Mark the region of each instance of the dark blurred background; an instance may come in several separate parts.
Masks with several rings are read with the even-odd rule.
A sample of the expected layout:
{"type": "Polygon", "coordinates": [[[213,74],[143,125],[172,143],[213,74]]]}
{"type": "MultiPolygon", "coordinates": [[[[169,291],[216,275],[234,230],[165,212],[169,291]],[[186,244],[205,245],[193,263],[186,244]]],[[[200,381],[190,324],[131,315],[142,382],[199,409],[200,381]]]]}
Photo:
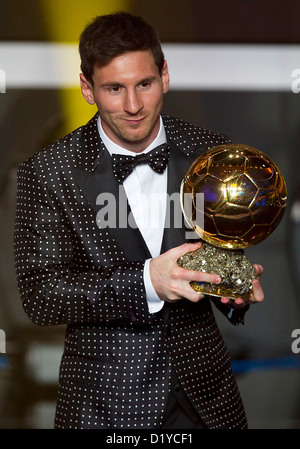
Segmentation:
{"type": "Polygon", "coordinates": [[[170,54],[171,88],[165,99],[163,112],[230,136],[234,142],[248,144],[267,153],[280,168],[286,180],[288,191],[288,208],[280,225],[267,240],[246,252],[250,259],[264,266],[263,285],[266,297],[264,304],[252,306],[246,317],[246,326],[233,327],[216,312],[216,316],[229,350],[252,429],[300,429],[300,353],[292,349],[292,332],[300,327],[300,314],[298,294],[300,285],[300,194],[299,190],[300,94],[292,88],[293,70],[300,69],[300,1],[258,0],[145,0],[137,1],[97,0],[25,0],[0,0],[0,72],[5,75],[5,92],[0,93],[0,326],[6,336],[6,348],[0,347],[0,428],[53,428],[53,423],[59,363],[62,352],[64,327],[39,328],[30,323],[21,307],[15,279],[12,247],[15,207],[16,171],[18,164],[47,144],[61,137],[87,121],[96,111],[84,102],[77,84],[79,70],[76,47],[80,33],[87,22],[95,16],[123,9],[142,15],[157,28],[168,60],[170,54]],[[75,55],[70,64],[65,56],[52,64],[57,71],[52,75],[46,67],[51,64],[45,55],[49,48],[60,48],[75,55]],[[74,78],[63,81],[65,74],[73,68],[73,63],[75,68],[74,78]],[[198,82],[191,85],[189,81],[193,74],[199,74],[198,82]],[[191,49],[193,57],[185,59],[191,49]]]}

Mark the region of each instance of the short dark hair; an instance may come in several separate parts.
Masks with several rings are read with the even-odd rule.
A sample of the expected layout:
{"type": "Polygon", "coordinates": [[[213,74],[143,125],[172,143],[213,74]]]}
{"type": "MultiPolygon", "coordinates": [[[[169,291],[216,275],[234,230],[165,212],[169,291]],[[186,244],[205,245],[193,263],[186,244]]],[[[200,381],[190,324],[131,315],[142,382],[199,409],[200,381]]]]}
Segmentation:
{"type": "Polygon", "coordinates": [[[114,58],[128,52],[150,50],[161,76],[164,63],[164,56],[156,30],[141,17],[125,12],[117,12],[117,13],[100,16],[93,19],[91,23],[87,25],[80,36],[79,49],[81,60],[81,70],[86,79],[93,84],[93,75],[95,66],[105,66],[114,58]]]}

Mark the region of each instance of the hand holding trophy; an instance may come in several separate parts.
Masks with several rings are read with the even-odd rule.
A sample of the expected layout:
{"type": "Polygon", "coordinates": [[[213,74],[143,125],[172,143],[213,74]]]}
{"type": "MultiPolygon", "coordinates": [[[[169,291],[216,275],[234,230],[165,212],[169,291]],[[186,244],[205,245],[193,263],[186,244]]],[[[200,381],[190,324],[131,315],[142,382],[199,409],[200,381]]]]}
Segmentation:
{"type": "Polygon", "coordinates": [[[256,276],[256,272],[253,266],[244,254],[244,249],[259,243],[268,237],[275,229],[282,219],[287,203],[287,193],[285,181],[279,169],[269,157],[260,151],[249,146],[237,144],[228,144],[215,147],[205,152],[193,162],[181,183],[181,206],[184,217],[187,223],[204,242],[199,250],[184,255],[178,259],[177,263],[184,268],[218,274],[222,277],[222,283],[217,285],[206,283],[191,282],[191,286],[196,290],[204,294],[234,299],[241,298],[248,303],[253,302],[252,283],[256,276]]]}

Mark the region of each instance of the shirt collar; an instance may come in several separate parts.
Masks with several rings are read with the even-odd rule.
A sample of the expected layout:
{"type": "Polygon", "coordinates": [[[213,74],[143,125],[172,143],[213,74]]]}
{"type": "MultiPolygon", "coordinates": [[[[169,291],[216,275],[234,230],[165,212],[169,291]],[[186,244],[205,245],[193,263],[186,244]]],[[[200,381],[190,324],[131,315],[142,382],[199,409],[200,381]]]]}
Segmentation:
{"type": "MultiPolygon", "coordinates": [[[[133,152],[122,147],[111,141],[105,133],[102,127],[100,115],[98,115],[97,125],[100,137],[104,144],[110,154],[120,154],[133,156],[133,152]]],[[[156,147],[163,144],[167,141],[165,129],[163,123],[162,117],[160,115],[160,126],[159,131],[156,137],[152,142],[143,152],[138,154],[147,153],[156,147]]]]}

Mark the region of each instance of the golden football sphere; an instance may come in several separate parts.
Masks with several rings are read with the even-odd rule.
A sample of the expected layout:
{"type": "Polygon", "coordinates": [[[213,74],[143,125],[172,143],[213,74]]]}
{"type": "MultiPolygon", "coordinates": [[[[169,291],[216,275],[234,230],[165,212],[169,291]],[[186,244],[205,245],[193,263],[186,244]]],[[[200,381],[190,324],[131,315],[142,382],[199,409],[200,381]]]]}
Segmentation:
{"type": "Polygon", "coordinates": [[[249,146],[237,144],[228,144],[215,147],[205,152],[195,160],[186,173],[181,185],[181,204],[184,217],[191,228],[205,241],[222,248],[242,249],[260,243],[272,233],[281,221],[287,204],[287,193],[285,181],[279,169],[269,157],[260,151],[249,146]],[[202,198],[196,194],[203,194],[202,198]],[[201,217],[200,221],[197,217],[201,217]]]}

